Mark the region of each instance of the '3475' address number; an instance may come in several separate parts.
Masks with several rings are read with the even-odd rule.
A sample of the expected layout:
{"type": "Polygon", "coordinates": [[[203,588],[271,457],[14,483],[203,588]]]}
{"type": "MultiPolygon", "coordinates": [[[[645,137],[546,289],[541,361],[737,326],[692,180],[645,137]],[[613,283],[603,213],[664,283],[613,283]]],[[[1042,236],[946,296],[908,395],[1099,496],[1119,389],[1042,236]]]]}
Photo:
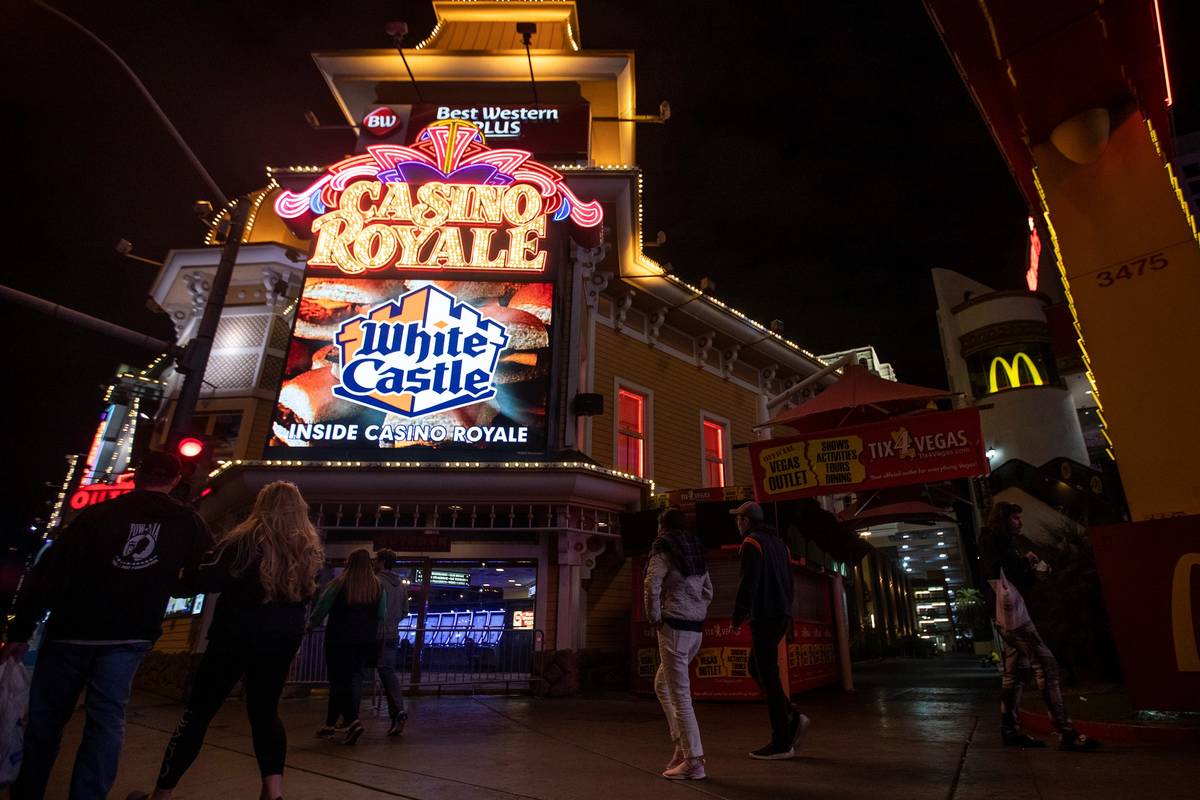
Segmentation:
{"type": "Polygon", "coordinates": [[[1155,271],[1165,269],[1168,265],[1168,259],[1160,252],[1128,262],[1115,269],[1103,270],[1096,273],[1097,285],[1101,288],[1107,288],[1114,285],[1118,280],[1131,280],[1145,275],[1148,270],[1155,271]]]}

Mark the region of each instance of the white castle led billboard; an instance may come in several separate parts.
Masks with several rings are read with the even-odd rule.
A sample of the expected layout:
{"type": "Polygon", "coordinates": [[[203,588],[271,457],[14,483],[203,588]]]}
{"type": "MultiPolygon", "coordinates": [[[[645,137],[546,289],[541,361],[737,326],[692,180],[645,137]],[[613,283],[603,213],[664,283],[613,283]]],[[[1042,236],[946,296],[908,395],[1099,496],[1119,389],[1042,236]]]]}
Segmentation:
{"type": "Polygon", "coordinates": [[[414,447],[425,449],[496,449],[506,452],[533,452],[544,449],[550,372],[553,288],[548,282],[394,280],[308,277],[305,282],[272,427],[272,448],[380,449],[414,447]]]}

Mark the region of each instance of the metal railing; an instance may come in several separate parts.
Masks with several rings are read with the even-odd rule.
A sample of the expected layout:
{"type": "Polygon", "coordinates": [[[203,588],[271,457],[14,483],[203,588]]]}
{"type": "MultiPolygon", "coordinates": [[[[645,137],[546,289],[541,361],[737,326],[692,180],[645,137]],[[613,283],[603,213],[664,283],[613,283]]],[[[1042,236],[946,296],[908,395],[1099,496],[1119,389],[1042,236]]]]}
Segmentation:
{"type": "Polygon", "coordinates": [[[310,504],[310,515],[314,523],[324,532],[379,530],[396,531],[467,531],[480,532],[491,531],[509,533],[517,531],[570,530],[602,537],[618,537],[620,512],[574,503],[515,503],[439,504],[406,502],[403,498],[368,502],[316,501],[310,504]]]}
{"type": "MultiPolygon", "coordinates": [[[[468,635],[459,643],[440,643],[428,641],[416,648],[411,636],[401,639],[397,647],[395,669],[410,693],[433,691],[439,694],[461,688],[503,687],[505,693],[515,689],[532,690],[541,682],[544,633],[538,629],[505,627],[478,632],[480,641],[468,635]]],[[[288,684],[324,687],[328,682],[324,646],[325,628],[317,628],[306,634],[289,671],[288,684]]],[[[369,693],[379,700],[378,675],[372,669],[368,678],[372,683],[369,693]]]]}

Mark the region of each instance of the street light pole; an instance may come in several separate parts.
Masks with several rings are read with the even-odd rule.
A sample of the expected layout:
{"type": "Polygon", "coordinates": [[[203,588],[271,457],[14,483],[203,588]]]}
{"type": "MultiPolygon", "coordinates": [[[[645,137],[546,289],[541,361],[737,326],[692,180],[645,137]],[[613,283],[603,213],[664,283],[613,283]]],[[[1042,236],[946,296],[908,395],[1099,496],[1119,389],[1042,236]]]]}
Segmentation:
{"type": "Polygon", "coordinates": [[[121,68],[153,110],[160,121],[183,151],[217,201],[223,206],[228,205],[228,199],[184,139],[182,135],[170,120],[138,76],[122,57],[98,36],[73,18],[40,0],[34,0],[34,4],[76,29],[107,53],[121,68]]]}

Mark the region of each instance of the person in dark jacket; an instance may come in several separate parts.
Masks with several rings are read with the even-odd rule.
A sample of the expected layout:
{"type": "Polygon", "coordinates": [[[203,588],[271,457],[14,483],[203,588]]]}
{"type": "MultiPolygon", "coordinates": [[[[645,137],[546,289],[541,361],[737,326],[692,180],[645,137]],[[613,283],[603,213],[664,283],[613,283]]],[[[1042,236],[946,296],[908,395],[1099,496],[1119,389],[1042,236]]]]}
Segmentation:
{"type": "Polygon", "coordinates": [[[778,647],[792,627],[793,587],[790,552],[776,532],[765,524],[762,507],[753,502],[747,502],[731,511],[744,538],[740,550],[740,579],[732,621],[734,634],[739,635],[742,623],[749,620],[752,642],[749,669],[766,698],[772,731],[771,742],[749,754],[753,758],[763,760],[787,759],[794,756],[796,747],[810,721],[794,707],[782,686],[778,658],[778,647]]]}
{"type": "Polygon", "coordinates": [[[381,645],[381,623],[387,614],[387,594],[373,568],[370,550],[360,548],[350,553],[344,571],[324,590],[311,618],[311,626],[317,627],[329,616],[325,634],[325,648],[328,678],[330,685],[326,723],[317,732],[318,738],[333,738],[339,718],[345,725],[344,744],[354,745],[365,731],[359,713],[364,679],[370,669],[376,665],[381,645]]]}
{"type": "Polygon", "coordinates": [[[31,686],[28,724],[20,773],[12,788],[12,798],[42,798],[60,746],[63,731],[85,686],[86,726],[74,762],[70,787],[71,798],[106,798],[115,778],[124,734],[125,709],[131,693],[133,677],[142,659],[160,634],[168,598],[178,590],[180,575],[193,576],[212,540],[206,525],[194,512],[167,496],[180,481],[180,462],[172,454],[152,452],[145,456],[135,474],[135,491],[85,509],[55,540],[32,570],[17,601],[3,656],[21,659],[37,623],[49,610],[31,686]]]}
{"type": "Polygon", "coordinates": [[[387,609],[383,624],[383,644],[377,667],[377,672],[386,698],[391,722],[387,732],[387,736],[400,736],[408,719],[400,680],[396,670],[399,651],[399,625],[409,614],[409,599],[407,582],[401,578],[397,571],[397,555],[392,549],[385,548],[377,551],[375,561],[377,574],[387,594],[387,609]]]}
{"type": "Polygon", "coordinates": [[[1031,668],[1063,750],[1097,750],[1102,743],[1077,731],[1069,718],[1062,695],[1057,661],[1040,636],[1026,609],[1024,600],[1037,581],[1049,573],[1049,567],[1036,554],[1021,546],[1019,538],[1023,527],[1022,508],[1014,503],[999,501],[994,504],[986,527],[980,534],[980,555],[990,588],[995,596],[995,623],[1004,643],[1001,706],[1001,732],[1004,745],[1025,748],[1044,746],[1044,742],[1023,732],[1020,727],[1019,716],[1025,675],[1031,668]]]}
{"type": "MultiPolygon", "coordinates": [[[[208,633],[208,644],[194,678],[187,706],[166,749],[152,799],[167,800],[201,750],[209,724],[239,680],[244,682],[245,704],[262,783],[261,797],[270,800],[280,799],[287,742],[283,725],[278,716],[278,703],[291,664],[304,633],[307,605],[316,592],[316,578],[324,559],[318,532],[309,520],[307,504],[295,484],[279,481],[263,486],[247,519],[226,534],[202,565],[191,589],[204,592],[220,592],[208,633]]],[[[142,800],[149,795],[134,791],[127,800],[142,800]]]]}

